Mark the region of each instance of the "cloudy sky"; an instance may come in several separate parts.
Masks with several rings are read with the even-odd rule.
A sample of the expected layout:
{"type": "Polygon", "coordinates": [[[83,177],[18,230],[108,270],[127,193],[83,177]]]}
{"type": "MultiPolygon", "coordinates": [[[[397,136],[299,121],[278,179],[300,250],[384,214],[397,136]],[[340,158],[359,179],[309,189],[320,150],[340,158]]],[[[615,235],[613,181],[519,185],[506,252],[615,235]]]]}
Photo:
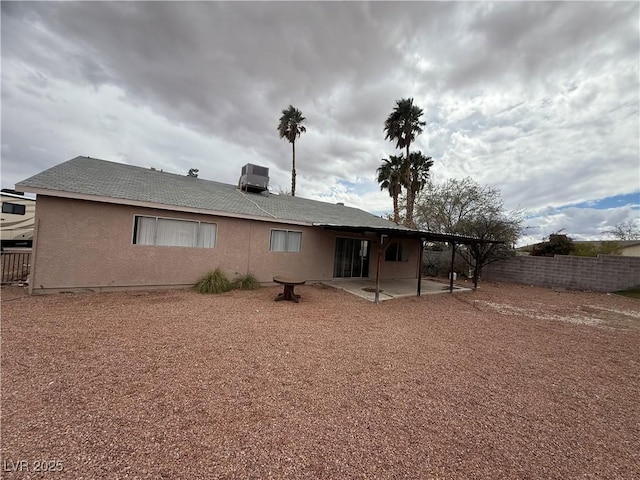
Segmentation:
{"type": "Polygon", "coordinates": [[[506,209],[524,209],[529,228],[522,242],[535,241],[561,228],[575,239],[601,238],[602,229],[640,217],[640,11],[638,2],[414,2],[408,3],[304,2],[91,2],[65,3],[1,2],[2,188],[13,188],[15,183],[78,154],[178,173],[197,167],[201,178],[236,184],[243,164],[252,163],[269,167],[274,190],[290,188],[291,145],[279,138],[276,128],[282,110],[291,104],[303,111],[308,131],[297,142],[297,196],[348,204],[380,215],[392,209],[391,199],[375,184],[375,171],[381,159],[395,153],[393,143],[384,140],[383,123],[399,98],[410,97],[424,110],[425,130],[414,146],[434,158],[433,181],[468,177],[501,190],[506,209]]]}

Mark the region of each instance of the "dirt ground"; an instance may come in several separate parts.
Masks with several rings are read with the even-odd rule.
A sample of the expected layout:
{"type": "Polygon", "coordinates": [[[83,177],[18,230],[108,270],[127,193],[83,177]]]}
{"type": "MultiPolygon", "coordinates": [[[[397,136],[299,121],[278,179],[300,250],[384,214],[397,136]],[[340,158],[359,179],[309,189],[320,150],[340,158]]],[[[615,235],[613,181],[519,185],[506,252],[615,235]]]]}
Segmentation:
{"type": "Polygon", "coordinates": [[[640,478],[640,301],[612,295],[561,291],[485,282],[478,291],[396,299],[377,305],[335,289],[310,284],[295,290],[302,295],[300,304],[272,301],[280,289],[273,287],[208,296],[189,291],[60,294],[30,298],[19,288],[2,288],[1,361],[1,453],[2,478],[163,478],[170,479],[241,478],[311,478],[316,479],[387,478],[640,478]]]}

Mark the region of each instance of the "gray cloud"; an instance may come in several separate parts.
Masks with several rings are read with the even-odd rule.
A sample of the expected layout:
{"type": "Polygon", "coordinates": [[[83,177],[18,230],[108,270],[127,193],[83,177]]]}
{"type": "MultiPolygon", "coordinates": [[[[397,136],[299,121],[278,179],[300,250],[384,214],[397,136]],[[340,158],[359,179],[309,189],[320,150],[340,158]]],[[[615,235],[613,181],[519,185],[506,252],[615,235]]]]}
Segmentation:
{"type": "Polygon", "coordinates": [[[389,198],[372,183],[380,159],[394,153],[393,145],[384,140],[383,123],[398,98],[412,96],[424,110],[427,129],[414,145],[435,158],[434,179],[469,176],[502,189],[505,204],[535,211],[640,190],[639,142],[639,59],[638,4],[634,2],[406,2],[54,2],[50,3],[2,2],[2,170],[4,187],[79,153],[180,172],[199,167],[201,177],[235,183],[241,164],[251,162],[270,166],[273,185],[289,186],[290,145],[277,137],[276,125],[282,109],[293,103],[307,118],[308,131],[297,144],[300,192],[315,198],[347,198],[354,206],[377,211],[391,207],[389,198]],[[346,189],[342,180],[358,186],[346,189]]]}

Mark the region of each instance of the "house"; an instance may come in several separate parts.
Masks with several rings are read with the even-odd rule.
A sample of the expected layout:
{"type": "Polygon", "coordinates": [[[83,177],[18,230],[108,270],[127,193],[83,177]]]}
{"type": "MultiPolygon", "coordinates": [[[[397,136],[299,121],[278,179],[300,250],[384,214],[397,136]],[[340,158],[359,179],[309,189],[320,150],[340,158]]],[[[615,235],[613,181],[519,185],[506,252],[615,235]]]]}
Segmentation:
{"type": "Polygon", "coordinates": [[[605,241],[575,241],[574,243],[578,245],[580,244],[591,245],[595,249],[601,248],[603,244],[611,244],[615,245],[618,249],[617,255],[626,256],[640,256],[640,240],[609,240],[605,241]]]}
{"type": "Polygon", "coordinates": [[[620,255],[625,256],[633,256],[640,257],[640,240],[632,240],[634,241],[628,240],[630,241],[619,241],[621,251],[620,255]]]}
{"type": "Polygon", "coordinates": [[[263,283],[269,283],[276,274],[289,274],[311,282],[352,277],[419,278],[423,234],[355,208],[297,197],[271,194],[267,190],[263,167],[247,165],[238,186],[86,157],[76,157],[18,183],[16,188],[37,194],[36,223],[30,287],[30,294],[85,289],[100,290],[190,286],[209,270],[221,267],[230,277],[251,272],[263,283]],[[247,174],[247,167],[258,173],[260,186],[251,182],[255,175],[247,174]]]}
{"type": "MultiPolygon", "coordinates": [[[[602,247],[608,247],[607,253],[623,256],[632,256],[636,257],[640,256],[640,240],[591,240],[589,241],[573,241],[574,245],[584,247],[584,250],[590,249],[594,252],[592,256],[596,256],[597,252],[601,251],[602,247]],[[614,253],[609,253],[612,246],[616,248],[614,253]]],[[[529,255],[535,246],[540,244],[532,244],[517,248],[517,255],[529,255]]]]}

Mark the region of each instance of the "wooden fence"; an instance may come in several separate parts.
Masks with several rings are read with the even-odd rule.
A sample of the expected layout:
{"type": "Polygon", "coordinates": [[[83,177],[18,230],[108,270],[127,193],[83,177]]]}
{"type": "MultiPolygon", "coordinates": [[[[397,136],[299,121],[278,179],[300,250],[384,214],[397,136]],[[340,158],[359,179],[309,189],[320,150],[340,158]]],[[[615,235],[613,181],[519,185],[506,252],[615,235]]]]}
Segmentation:
{"type": "Polygon", "coordinates": [[[27,251],[23,252],[2,252],[1,257],[1,284],[26,282],[30,272],[31,251],[27,251]]]}

